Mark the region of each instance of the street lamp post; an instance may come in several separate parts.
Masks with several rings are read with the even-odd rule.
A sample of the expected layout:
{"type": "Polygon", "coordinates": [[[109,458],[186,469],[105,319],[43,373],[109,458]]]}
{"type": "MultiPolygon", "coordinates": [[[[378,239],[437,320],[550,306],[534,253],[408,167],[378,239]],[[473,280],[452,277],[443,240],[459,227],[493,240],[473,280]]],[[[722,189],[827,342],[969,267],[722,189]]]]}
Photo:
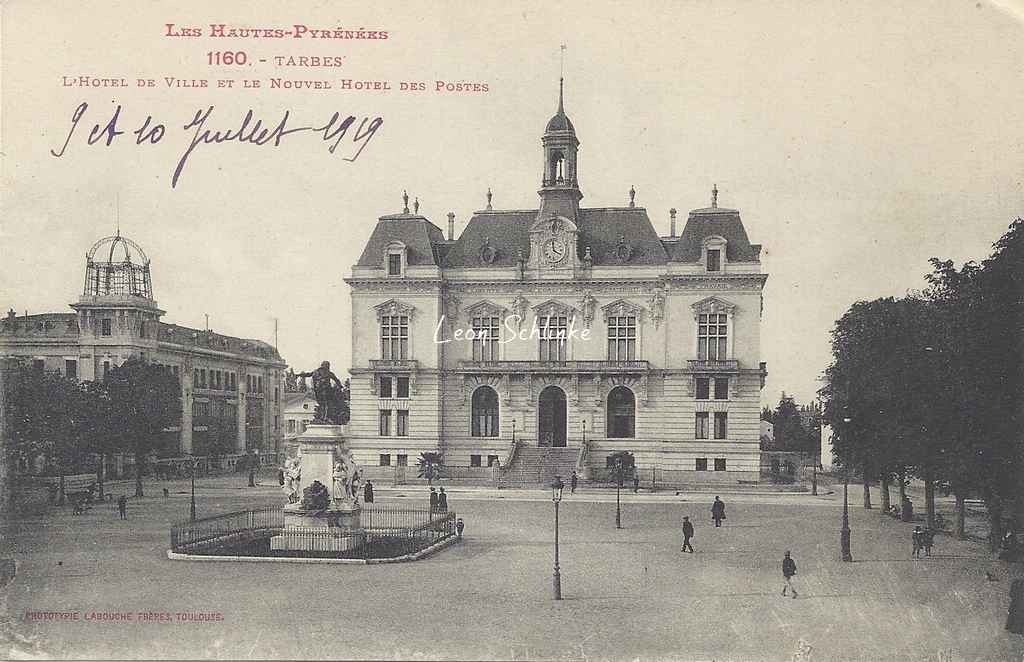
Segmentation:
{"type": "Polygon", "coordinates": [[[621,515],[620,494],[622,482],[622,465],[621,458],[617,458],[615,463],[616,473],[616,528],[621,530],[621,515]]]}
{"type": "Polygon", "coordinates": [[[189,454],[192,463],[190,472],[191,486],[190,513],[190,521],[195,522],[197,518],[195,494],[195,476],[197,469],[197,459],[194,455],[189,454]]]}
{"type": "Polygon", "coordinates": [[[515,443],[516,433],[516,419],[512,417],[512,441],[513,445],[515,443]]]}
{"type": "Polygon", "coordinates": [[[818,459],[818,454],[820,450],[820,439],[819,442],[819,449],[815,451],[814,456],[812,460],[813,464],[812,482],[812,496],[818,496],[817,483],[817,469],[819,460],[818,459]]]}
{"type": "MultiPolygon", "coordinates": [[[[849,526],[848,505],[848,463],[844,461],[844,476],[843,509],[841,529],[841,560],[844,562],[853,562],[850,544],[850,538],[851,534],[849,526]]],[[[844,418],[843,423],[851,423],[851,418],[844,418]]]]}
{"type": "Polygon", "coordinates": [[[555,600],[562,600],[559,558],[559,505],[564,487],[564,485],[559,476],[556,475],[551,487],[552,491],[552,498],[554,505],[554,559],[553,582],[553,596],[555,600]]]}

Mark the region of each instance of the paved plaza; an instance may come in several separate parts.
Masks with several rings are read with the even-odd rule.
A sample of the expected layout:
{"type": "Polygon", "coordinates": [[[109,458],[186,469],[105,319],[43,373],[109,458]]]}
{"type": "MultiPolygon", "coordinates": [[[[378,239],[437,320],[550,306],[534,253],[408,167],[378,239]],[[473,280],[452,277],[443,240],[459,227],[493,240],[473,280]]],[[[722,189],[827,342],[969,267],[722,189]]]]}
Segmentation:
{"type": "MultiPolygon", "coordinates": [[[[910,526],[857,507],[851,509],[854,564],[837,561],[840,500],[836,494],[723,493],[729,515],[721,530],[710,524],[710,494],[624,494],[622,531],[614,529],[614,491],[567,494],[562,504],[560,528],[563,602],[551,600],[553,506],[543,491],[452,491],[451,505],[467,523],[463,542],[416,563],[365,566],[170,561],[166,557],[169,525],[188,514],[185,483],[149,483],[151,495],[167,484],[172,495],[129,500],[128,521],[119,522],[114,504],[103,504],[76,518],[68,509],[16,522],[6,540],[19,562],[17,577],[7,590],[8,620],[22,641],[11,651],[23,656],[98,657],[441,659],[789,660],[804,641],[813,660],[1020,660],[1024,654],[1024,638],[1004,632],[1009,580],[1024,571],[991,559],[983,544],[940,537],[931,559],[910,560],[910,526]],[[799,599],[782,598],[781,557],[789,548],[797,562],[799,599]],[[686,513],[696,522],[695,554],[680,554],[679,520],[686,513]],[[78,612],[78,621],[26,621],[26,612],[78,612]],[[86,620],[93,612],[136,614],[132,621],[86,620]],[[172,620],[139,621],[138,612],[168,613],[172,620]],[[206,620],[179,620],[178,613],[187,613],[206,620]]],[[[276,485],[245,489],[243,477],[199,481],[199,516],[281,502],[276,485]]],[[[425,488],[379,489],[379,503],[423,505],[425,488]]]]}

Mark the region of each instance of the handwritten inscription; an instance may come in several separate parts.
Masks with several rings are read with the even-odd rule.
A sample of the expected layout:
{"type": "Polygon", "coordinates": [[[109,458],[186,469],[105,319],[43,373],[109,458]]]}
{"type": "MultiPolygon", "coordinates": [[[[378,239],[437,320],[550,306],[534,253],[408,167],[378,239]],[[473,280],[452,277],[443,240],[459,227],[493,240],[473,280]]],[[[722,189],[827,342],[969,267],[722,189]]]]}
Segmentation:
{"type": "MultiPolygon", "coordinates": [[[[278,121],[265,123],[251,109],[236,123],[229,124],[229,128],[214,128],[214,105],[197,110],[189,121],[182,125],[182,130],[190,133],[189,143],[176,164],[170,184],[175,188],[191,155],[199,146],[232,143],[248,145],[279,147],[287,136],[300,133],[319,134],[323,142],[328,143],[328,152],[334,154],[344,139],[348,138],[351,146],[344,161],[355,162],[383,124],[383,118],[379,116],[358,118],[352,115],[344,116],[336,111],[325,123],[318,125],[291,125],[291,110],[285,110],[278,121]]],[[[118,104],[105,124],[95,123],[89,131],[86,141],[87,146],[99,145],[109,147],[126,132],[120,128],[122,105],[118,104]]],[[[166,125],[148,115],[131,134],[135,136],[135,145],[152,145],[161,142],[167,133],[166,125]]],[[[60,148],[50,150],[51,155],[57,158],[64,157],[78,128],[89,108],[88,103],[82,102],[75,109],[64,141],[60,148]]]]}

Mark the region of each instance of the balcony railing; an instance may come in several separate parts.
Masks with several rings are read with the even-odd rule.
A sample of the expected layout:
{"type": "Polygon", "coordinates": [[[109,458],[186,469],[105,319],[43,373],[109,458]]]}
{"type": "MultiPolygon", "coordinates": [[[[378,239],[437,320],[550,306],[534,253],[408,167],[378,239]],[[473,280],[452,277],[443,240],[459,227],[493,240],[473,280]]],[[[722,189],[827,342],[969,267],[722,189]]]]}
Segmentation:
{"type": "Polygon", "coordinates": [[[369,362],[370,368],[374,370],[416,370],[418,367],[418,361],[413,359],[371,359],[369,362]]]}
{"type": "Polygon", "coordinates": [[[553,361],[475,361],[459,360],[457,370],[464,372],[495,372],[499,373],[518,372],[644,372],[649,371],[649,362],[645,360],[611,361],[607,360],[553,361]]]}
{"type": "Polygon", "coordinates": [[[735,372],[739,370],[739,361],[734,359],[732,360],[688,360],[690,370],[694,372],[735,372]]]}

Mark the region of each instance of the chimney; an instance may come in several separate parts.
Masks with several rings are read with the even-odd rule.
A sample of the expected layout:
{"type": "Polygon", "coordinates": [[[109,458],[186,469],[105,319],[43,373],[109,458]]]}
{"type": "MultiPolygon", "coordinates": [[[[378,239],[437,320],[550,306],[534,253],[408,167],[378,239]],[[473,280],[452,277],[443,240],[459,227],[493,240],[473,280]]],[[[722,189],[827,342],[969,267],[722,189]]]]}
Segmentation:
{"type": "Polygon", "coordinates": [[[450,211],[447,215],[448,221],[448,240],[453,242],[454,238],[454,225],[455,213],[450,211]]]}
{"type": "Polygon", "coordinates": [[[676,219],[677,211],[674,207],[669,210],[670,218],[670,237],[676,237],[676,219]]]}

